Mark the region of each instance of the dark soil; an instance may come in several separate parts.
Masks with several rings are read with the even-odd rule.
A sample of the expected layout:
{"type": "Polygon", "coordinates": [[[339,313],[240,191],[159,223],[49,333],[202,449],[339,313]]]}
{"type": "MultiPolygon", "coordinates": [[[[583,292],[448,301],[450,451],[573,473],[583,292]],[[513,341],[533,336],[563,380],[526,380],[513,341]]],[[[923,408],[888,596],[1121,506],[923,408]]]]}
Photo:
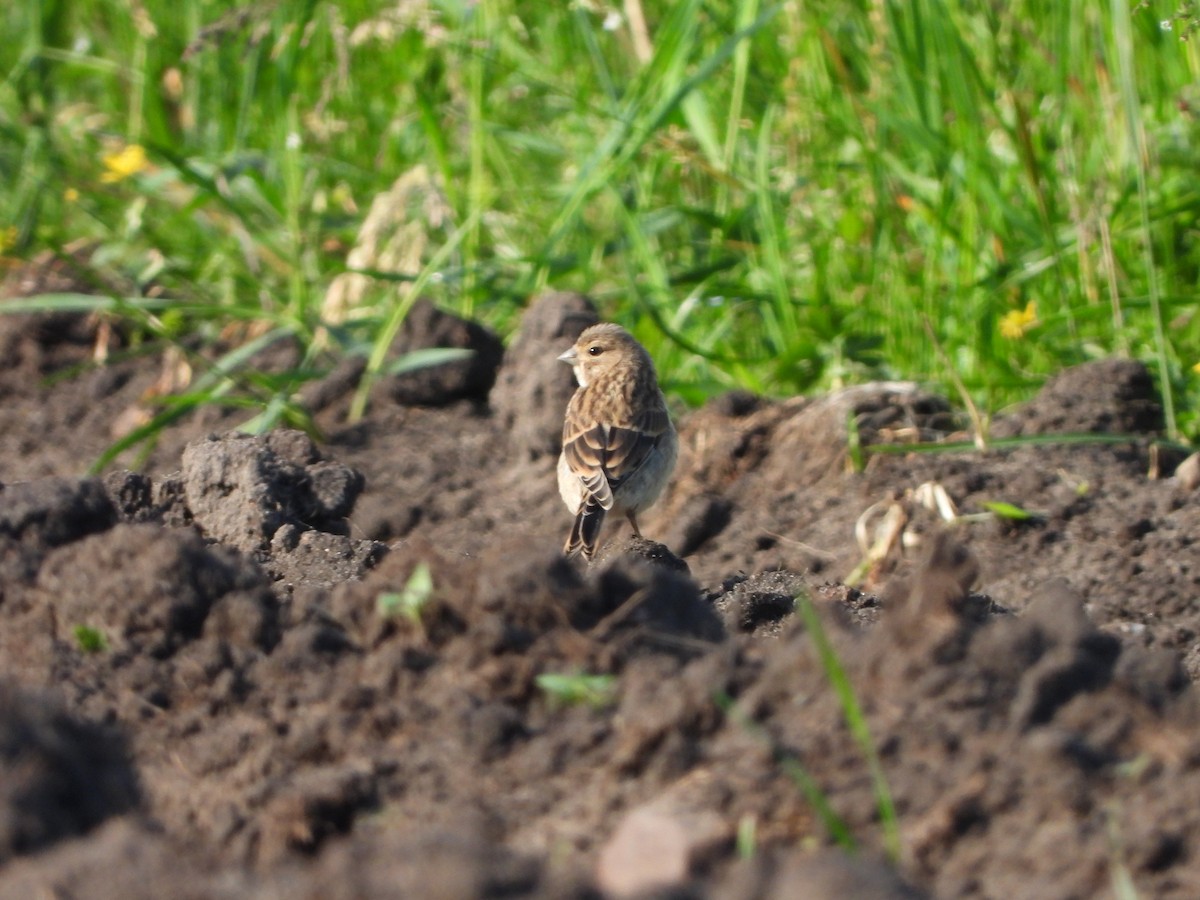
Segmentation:
{"type": "MultiPolygon", "coordinates": [[[[507,350],[486,330],[422,306],[397,340],[397,353],[435,345],[473,348],[474,357],[380,382],[363,421],[347,421],[359,367],[345,363],[303,393],[323,439],[281,430],[258,438],[232,434],[237,413],[211,407],[172,426],[133,473],[116,467],[97,480],[80,476],[115,437],[145,419],[178,376],[178,360],[127,352],[118,333],[87,317],[0,316],[0,897],[713,897],[1021,897],[1200,896],[1200,564],[1195,479],[1169,477],[1180,460],[1153,449],[1162,419],[1144,368],[1114,359],[1062,373],[1030,405],[993,423],[993,437],[1084,432],[1131,434],[1121,443],[1057,443],[983,452],[904,453],[903,443],[963,438],[947,401],[901,383],[862,386],[827,397],[772,401],[734,393],[680,418],[681,464],[669,493],[641,522],[647,542],[615,529],[591,570],[558,555],[569,524],[552,472],[571,373],[554,359],[596,315],[584,298],[556,293],[534,302],[507,350]],[[896,811],[899,852],[891,861],[875,783],[795,598],[811,603],[862,707],[896,811]],[[858,849],[841,847],[804,791],[800,771],[822,792],[858,849]],[[855,472],[845,425],[853,419],[862,446],[888,444],[855,472]],[[999,500],[1031,513],[1021,521],[987,512],[999,500]]],[[[6,292],[74,289],[71,273],[44,263],[9,279],[6,292]]],[[[264,368],[295,363],[286,347],[264,355],[264,368]]]]}

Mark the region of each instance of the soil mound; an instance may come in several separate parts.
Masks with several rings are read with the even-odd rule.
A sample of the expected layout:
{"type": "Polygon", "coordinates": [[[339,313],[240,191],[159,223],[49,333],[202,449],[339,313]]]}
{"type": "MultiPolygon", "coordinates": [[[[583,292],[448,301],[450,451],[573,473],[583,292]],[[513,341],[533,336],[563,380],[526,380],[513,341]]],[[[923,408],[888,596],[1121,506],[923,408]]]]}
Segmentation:
{"type": "Polygon", "coordinates": [[[507,353],[481,328],[421,306],[395,348],[396,359],[428,347],[470,348],[474,354],[381,381],[364,420],[349,421],[356,374],[343,365],[304,393],[324,442],[288,430],[255,437],[228,433],[229,413],[208,411],[166,433],[139,471],[77,478],[112,437],[109,428],[162,373],[142,359],[64,373],[92,353],[83,321],[4,319],[25,360],[0,372],[14,399],[0,413],[0,678],[0,896],[391,897],[1098,896],[1130,881],[1141,896],[1192,897],[1200,880],[1200,711],[1193,680],[1200,667],[1199,567],[1191,559],[1200,510],[1185,481],[1155,478],[1148,441],[1162,423],[1142,368],[1113,360],[1063,372],[1029,407],[995,423],[995,434],[1121,432],[1133,440],[932,453],[908,446],[964,436],[946,401],[905,383],[868,384],[827,397],[770,401],[735,392],[681,418],[679,474],[635,541],[616,529],[590,569],[558,555],[570,518],[558,497],[552,468],[571,372],[554,359],[595,313],[584,297],[552,294],[537,301],[507,353]]]}
{"type": "Polygon", "coordinates": [[[106,819],[134,810],[141,804],[138,780],[121,739],[114,731],[73,717],[55,702],[5,680],[0,682],[0,866],[17,856],[33,853],[63,840],[86,833],[106,819]]]}

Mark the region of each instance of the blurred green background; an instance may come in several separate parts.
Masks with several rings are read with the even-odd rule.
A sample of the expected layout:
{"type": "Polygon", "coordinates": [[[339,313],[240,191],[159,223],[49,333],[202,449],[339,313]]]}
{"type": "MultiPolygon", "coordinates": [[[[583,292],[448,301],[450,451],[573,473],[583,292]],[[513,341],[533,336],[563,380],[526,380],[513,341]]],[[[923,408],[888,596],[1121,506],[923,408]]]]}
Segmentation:
{"type": "Polygon", "coordinates": [[[482,2],[29,0],[0,10],[0,263],[8,270],[47,251],[80,260],[105,288],[103,301],[59,294],[9,308],[104,305],[148,354],[183,345],[220,347],[190,391],[190,402],[244,402],[260,427],[288,417],[294,391],[344,353],[368,354],[374,370],[416,294],[510,334],[528,297],[544,287],[584,290],[648,344],[670,394],[692,405],[733,386],[781,396],[877,378],[918,378],[989,414],[1029,395],[1059,368],[1114,353],[1146,360],[1164,392],[1172,434],[1195,440],[1200,330],[1200,1],[814,0],[810,2],[482,2]],[[282,338],[300,342],[304,364],[280,376],[245,371],[249,350],[282,338]]]}

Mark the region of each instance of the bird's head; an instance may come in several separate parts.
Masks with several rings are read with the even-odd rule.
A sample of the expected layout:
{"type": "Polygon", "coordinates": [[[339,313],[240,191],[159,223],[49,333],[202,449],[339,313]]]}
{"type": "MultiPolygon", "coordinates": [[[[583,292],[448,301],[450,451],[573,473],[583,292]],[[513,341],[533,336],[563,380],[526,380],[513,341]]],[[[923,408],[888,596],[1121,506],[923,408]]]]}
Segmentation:
{"type": "Polygon", "coordinates": [[[572,366],[578,383],[583,388],[608,375],[626,368],[648,367],[653,372],[652,363],[646,351],[629,332],[619,325],[608,323],[600,323],[589,327],[582,332],[572,347],[558,357],[559,360],[572,366]]]}

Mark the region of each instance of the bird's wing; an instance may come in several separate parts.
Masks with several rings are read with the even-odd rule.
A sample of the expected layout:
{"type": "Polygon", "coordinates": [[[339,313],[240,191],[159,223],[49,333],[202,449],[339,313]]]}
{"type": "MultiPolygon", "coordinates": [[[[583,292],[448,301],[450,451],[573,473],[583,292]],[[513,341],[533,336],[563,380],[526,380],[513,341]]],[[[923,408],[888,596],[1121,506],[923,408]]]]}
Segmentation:
{"type": "Polygon", "coordinates": [[[647,410],[629,427],[590,423],[586,425],[575,423],[569,418],[564,429],[563,451],[572,472],[580,478],[589,500],[604,509],[610,509],[613,504],[613,491],[644,464],[671,426],[666,410],[660,407],[647,410]]]}
{"type": "Polygon", "coordinates": [[[564,430],[563,453],[571,470],[582,482],[585,492],[585,498],[594,502],[604,509],[610,509],[613,503],[612,492],[605,470],[608,453],[608,430],[604,425],[593,423],[587,426],[571,428],[574,423],[569,420],[564,430]]]}

